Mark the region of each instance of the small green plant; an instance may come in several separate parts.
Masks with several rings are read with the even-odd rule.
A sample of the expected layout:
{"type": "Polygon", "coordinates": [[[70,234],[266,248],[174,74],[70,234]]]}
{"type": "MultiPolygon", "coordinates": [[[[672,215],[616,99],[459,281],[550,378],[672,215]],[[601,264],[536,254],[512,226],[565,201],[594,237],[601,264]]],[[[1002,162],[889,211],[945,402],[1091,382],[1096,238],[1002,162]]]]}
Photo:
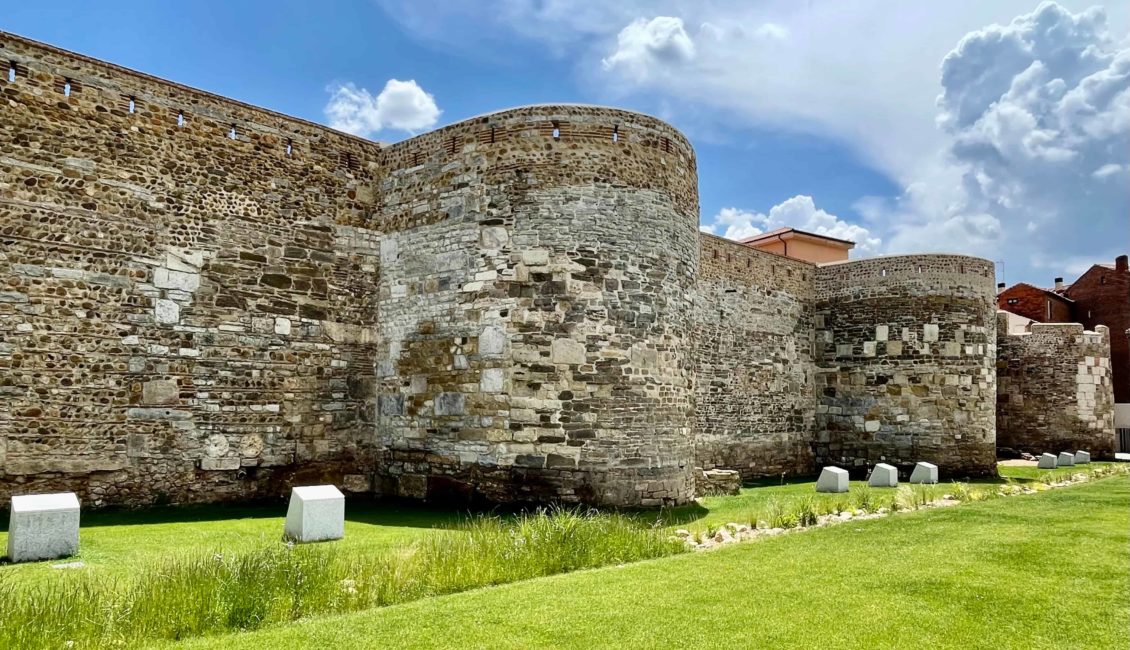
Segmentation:
{"type": "Polygon", "coordinates": [[[872,489],[866,485],[861,485],[851,488],[851,493],[855,507],[860,510],[869,511],[877,510],[875,495],[872,489]]]}
{"type": "Polygon", "coordinates": [[[811,494],[798,500],[795,505],[794,513],[798,526],[811,526],[816,524],[818,520],[818,516],[816,500],[811,494]]]}

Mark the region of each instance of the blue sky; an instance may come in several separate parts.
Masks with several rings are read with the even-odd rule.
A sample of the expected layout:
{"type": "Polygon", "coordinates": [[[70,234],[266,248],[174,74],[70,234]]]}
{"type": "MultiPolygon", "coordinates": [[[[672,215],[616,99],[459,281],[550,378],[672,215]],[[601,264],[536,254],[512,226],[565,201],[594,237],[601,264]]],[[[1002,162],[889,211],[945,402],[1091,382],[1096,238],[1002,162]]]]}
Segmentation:
{"type": "Polygon", "coordinates": [[[657,115],[684,131],[697,147],[703,228],[735,238],[786,224],[856,239],[858,256],[933,250],[980,255],[1003,262],[1003,279],[1041,284],[1127,251],[1130,213],[1130,12],[1123,3],[1093,10],[1088,3],[993,2],[887,3],[879,0],[786,2],[511,0],[467,3],[406,0],[282,2],[71,2],[11,3],[0,18],[2,29],[254,104],[390,141],[483,112],[529,103],[578,102],[616,105],[657,115]]]}

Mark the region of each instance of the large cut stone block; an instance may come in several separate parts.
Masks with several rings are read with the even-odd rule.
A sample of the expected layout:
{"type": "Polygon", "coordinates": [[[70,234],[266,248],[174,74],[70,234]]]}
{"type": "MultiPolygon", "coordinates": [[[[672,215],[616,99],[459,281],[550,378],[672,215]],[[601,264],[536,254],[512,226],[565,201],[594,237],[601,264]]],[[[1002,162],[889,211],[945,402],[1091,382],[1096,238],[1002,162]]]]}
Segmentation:
{"type": "Polygon", "coordinates": [[[910,483],[915,484],[938,484],[938,469],[936,465],[926,462],[918,462],[912,472],[910,479],[910,483]]]}
{"type": "Polygon", "coordinates": [[[1085,464],[1090,464],[1091,460],[1090,452],[1080,450],[1075,453],[1074,458],[1074,463],[1078,465],[1085,464]]]}
{"type": "Polygon", "coordinates": [[[896,487],[898,483],[898,477],[897,470],[894,466],[884,463],[878,463],[873,469],[869,481],[870,487],[896,487]]]}
{"type": "Polygon", "coordinates": [[[1060,467],[1072,467],[1075,465],[1074,454],[1067,452],[1063,452],[1059,454],[1057,464],[1060,467]]]}
{"type": "Polygon", "coordinates": [[[8,557],[13,562],[18,562],[51,559],[73,555],[78,552],[80,507],[78,497],[73,493],[55,493],[12,496],[8,538],[8,557]]]}
{"type": "Polygon", "coordinates": [[[1042,453],[1039,459],[1038,468],[1043,469],[1055,469],[1057,466],[1057,458],[1055,455],[1048,453],[1042,453]]]}
{"type": "Polygon", "coordinates": [[[818,479],[816,487],[817,492],[843,493],[848,492],[849,486],[849,479],[848,472],[842,468],[834,467],[824,467],[818,479]]]}
{"type": "Polygon", "coordinates": [[[344,495],[333,485],[293,487],[291,495],[285,525],[284,534],[287,539],[299,542],[309,542],[340,539],[344,536],[344,495]]]}

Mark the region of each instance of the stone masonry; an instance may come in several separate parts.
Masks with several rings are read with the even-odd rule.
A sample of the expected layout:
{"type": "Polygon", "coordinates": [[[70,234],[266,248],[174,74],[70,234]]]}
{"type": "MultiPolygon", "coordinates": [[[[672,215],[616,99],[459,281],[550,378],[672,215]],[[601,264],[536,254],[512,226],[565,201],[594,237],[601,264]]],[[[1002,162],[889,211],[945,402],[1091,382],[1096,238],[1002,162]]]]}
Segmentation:
{"type": "Polygon", "coordinates": [[[1093,333],[1074,323],[1032,323],[1028,333],[1009,334],[998,325],[998,344],[1000,351],[998,366],[997,443],[1000,448],[1037,455],[1046,452],[1056,454],[1065,451],[1087,450],[1097,459],[1112,459],[1114,451],[1114,400],[1110,353],[1110,334],[1107,327],[1099,325],[1093,333]]]}
{"type": "Polygon", "coordinates": [[[90,505],[205,502],[279,496],[298,484],[331,483],[346,490],[461,502],[565,501],[621,506],[666,506],[691,500],[698,469],[739,471],[742,477],[813,473],[818,463],[936,463],[944,474],[985,474],[993,469],[996,346],[991,262],[959,256],[907,256],[816,266],[699,233],[696,156],[686,137],[658,119],[616,109],[579,106],[533,106],[485,115],[387,146],[0,32],[0,469],[0,505],[18,493],[72,490],[90,505]]]}

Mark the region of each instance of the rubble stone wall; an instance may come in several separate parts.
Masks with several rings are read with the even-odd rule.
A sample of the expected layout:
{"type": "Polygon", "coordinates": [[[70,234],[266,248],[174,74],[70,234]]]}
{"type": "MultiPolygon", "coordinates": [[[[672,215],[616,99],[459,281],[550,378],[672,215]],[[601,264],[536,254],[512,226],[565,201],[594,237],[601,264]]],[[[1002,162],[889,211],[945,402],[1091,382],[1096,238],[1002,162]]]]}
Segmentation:
{"type": "Polygon", "coordinates": [[[388,174],[382,185],[383,213],[394,220],[401,214],[433,225],[406,229],[382,241],[378,361],[381,388],[378,427],[385,456],[380,468],[385,492],[428,498],[499,502],[557,500],[644,506],[686,502],[693,495],[691,297],[698,264],[697,187],[693,150],[679,133],[653,118],[612,109],[571,106],[539,106],[500,112],[460,123],[387,148],[388,174]]]}
{"type": "Polygon", "coordinates": [[[814,472],[812,445],[815,410],[813,340],[815,265],[755,249],[704,233],[695,307],[696,326],[695,355],[696,385],[696,463],[706,470],[718,468],[739,471],[744,479],[784,474],[806,474],[814,472]]]}
{"type": "Polygon", "coordinates": [[[950,473],[988,473],[994,456],[995,331],[992,265],[984,260],[950,256],[885,258],[817,267],[699,233],[695,154],[684,136],[655,118],[615,109],[580,106],[531,106],[477,117],[386,147],[379,144],[0,32],[0,72],[15,69],[15,81],[0,74],[0,504],[14,493],[73,490],[90,506],[233,500],[284,494],[292,484],[330,482],[350,490],[459,502],[567,501],[619,506],[684,504],[694,496],[695,465],[750,477],[815,471],[816,463],[935,462],[950,473]]]}
{"type": "Polygon", "coordinates": [[[15,68],[15,81],[0,74],[0,467],[0,505],[14,492],[75,490],[87,504],[212,501],[278,492],[291,480],[344,480],[345,475],[366,474],[370,456],[373,338],[376,242],[370,223],[375,208],[371,188],[380,168],[378,145],[297,120],[1,33],[0,61],[15,68]]]}
{"type": "Polygon", "coordinates": [[[1032,323],[1030,333],[1012,334],[998,330],[997,443],[999,448],[1034,454],[1087,450],[1097,459],[1112,459],[1114,451],[1114,400],[1110,353],[1110,336],[1108,328],[1100,324],[1093,333],[1077,323],[1049,324],[1032,323]]]}
{"type": "Polygon", "coordinates": [[[874,258],[818,267],[816,275],[815,337],[817,358],[815,452],[817,464],[839,464],[853,471],[882,461],[908,469],[917,461],[933,462],[949,475],[995,474],[996,334],[994,272],[992,262],[971,257],[944,255],[918,255],[874,258]]]}

